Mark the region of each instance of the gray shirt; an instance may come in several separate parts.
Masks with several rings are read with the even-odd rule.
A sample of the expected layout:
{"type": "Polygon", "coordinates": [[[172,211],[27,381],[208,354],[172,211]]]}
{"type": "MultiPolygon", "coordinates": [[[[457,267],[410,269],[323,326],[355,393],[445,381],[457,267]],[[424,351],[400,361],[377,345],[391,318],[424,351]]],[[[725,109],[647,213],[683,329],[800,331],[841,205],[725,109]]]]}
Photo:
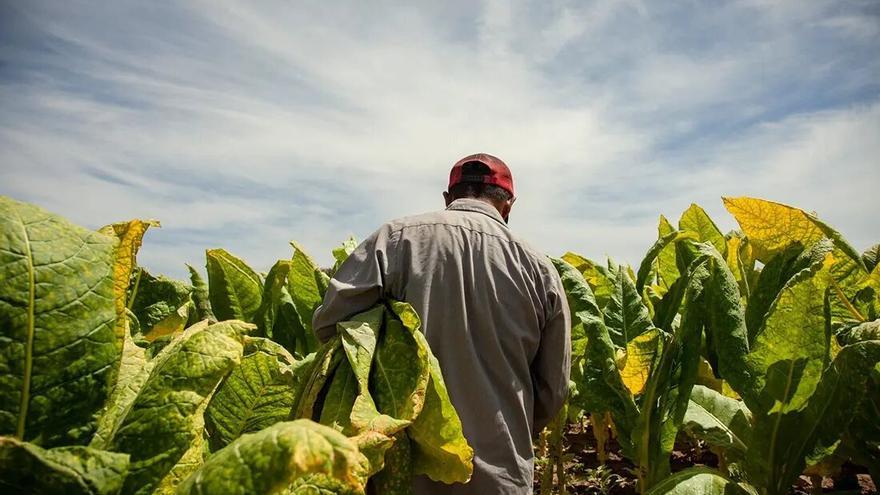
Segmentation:
{"type": "Polygon", "coordinates": [[[443,211],[404,218],[387,223],[361,244],[343,264],[331,282],[322,306],[314,314],[313,326],[322,342],[334,335],[336,323],[369,308],[385,297],[408,301],[422,318],[422,330],[439,362],[452,402],[461,418],[464,434],[475,452],[473,477],[468,484],[445,485],[419,476],[415,482],[416,494],[531,494],[533,479],[532,438],[553,418],[567,397],[570,360],[570,313],[559,276],[548,259],[514,236],[494,206],[475,199],[458,199],[443,211]]]}

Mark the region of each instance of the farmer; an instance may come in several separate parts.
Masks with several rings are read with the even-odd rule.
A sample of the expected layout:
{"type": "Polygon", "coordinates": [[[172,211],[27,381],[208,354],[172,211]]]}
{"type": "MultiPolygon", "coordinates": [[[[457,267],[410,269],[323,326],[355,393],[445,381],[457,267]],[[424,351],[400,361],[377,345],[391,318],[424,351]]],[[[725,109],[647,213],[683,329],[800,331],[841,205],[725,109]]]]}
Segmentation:
{"type": "Polygon", "coordinates": [[[439,362],[450,397],[460,416],[465,437],[474,449],[474,473],[469,483],[448,485],[420,476],[415,481],[416,494],[530,494],[533,487],[533,459],[532,440],[556,414],[567,397],[570,359],[570,314],[560,279],[548,258],[527,245],[511,232],[507,223],[515,199],[512,175],[502,160],[487,154],[475,154],[459,160],[451,170],[448,191],[443,193],[446,210],[393,220],[368,237],[344,262],[330,284],[322,305],[314,314],[313,327],[323,342],[335,334],[335,323],[368,309],[385,297],[409,302],[421,317],[422,330],[439,362]]]}

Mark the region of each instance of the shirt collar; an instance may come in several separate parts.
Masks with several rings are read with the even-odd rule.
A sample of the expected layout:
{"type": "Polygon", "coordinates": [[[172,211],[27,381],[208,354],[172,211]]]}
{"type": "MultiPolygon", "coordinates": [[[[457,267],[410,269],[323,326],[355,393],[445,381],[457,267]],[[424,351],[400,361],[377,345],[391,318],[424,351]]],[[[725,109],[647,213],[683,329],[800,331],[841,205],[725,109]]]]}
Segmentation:
{"type": "Polygon", "coordinates": [[[507,227],[507,224],[501,215],[495,207],[481,200],[469,198],[461,198],[453,201],[445,210],[458,211],[467,211],[481,213],[486,215],[507,227]]]}

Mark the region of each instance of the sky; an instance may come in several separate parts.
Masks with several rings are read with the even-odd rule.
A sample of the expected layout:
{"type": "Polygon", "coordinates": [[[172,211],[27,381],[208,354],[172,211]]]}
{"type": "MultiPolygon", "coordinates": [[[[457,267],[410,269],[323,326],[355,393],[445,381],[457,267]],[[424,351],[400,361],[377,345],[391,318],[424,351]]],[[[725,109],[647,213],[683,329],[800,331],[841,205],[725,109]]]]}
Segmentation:
{"type": "Polygon", "coordinates": [[[749,0],[726,2],[554,1],[335,2],[317,1],[57,2],[0,0],[0,194],[39,205],[89,229],[133,218],[158,218],[163,227],[148,232],[138,261],[152,271],[184,278],[184,262],[204,267],[204,249],[223,247],[261,271],[293,253],[287,241],[296,240],[320,263],[330,264],[330,250],[350,235],[362,239],[389,219],[440,209],[451,165],[465,155],[483,151],[504,159],[513,171],[518,197],[509,226],[539,250],[555,256],[570,251],[637,264],[655,239],[660,213],[675,221],[692,202],[704,207],[724,232],[737,226],[722,205],[721,196],[757,196],[812,210],[862,250],[880,240],[880,1],[749,0]]]}

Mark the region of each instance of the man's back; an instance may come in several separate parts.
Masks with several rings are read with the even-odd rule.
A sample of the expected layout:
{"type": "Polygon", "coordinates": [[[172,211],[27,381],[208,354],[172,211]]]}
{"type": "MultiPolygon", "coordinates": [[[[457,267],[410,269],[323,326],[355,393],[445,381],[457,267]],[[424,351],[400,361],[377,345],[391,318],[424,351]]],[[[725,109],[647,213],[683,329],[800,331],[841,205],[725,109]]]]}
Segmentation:
{"type": "Polygon", "coordinates": [[[387,223],[360,246],[335,276],[323,306],[316,312],[314,325],[322,339],[333,333],[333,324],[387,296],[411,303],[422,318],[422,330],[439,361],[451,399],[462,420],[464,434],[475,451],[475,473],[469,485],[450,485],[417,479],[416,493],[530,494],[533,473],[532,435],[549,421],[567,395],[569,360],[569,317],[564,291],[550,262],[514,237],[494,207],[477,199],[457,199],[444,211],[404,218],[387,223]]]}

